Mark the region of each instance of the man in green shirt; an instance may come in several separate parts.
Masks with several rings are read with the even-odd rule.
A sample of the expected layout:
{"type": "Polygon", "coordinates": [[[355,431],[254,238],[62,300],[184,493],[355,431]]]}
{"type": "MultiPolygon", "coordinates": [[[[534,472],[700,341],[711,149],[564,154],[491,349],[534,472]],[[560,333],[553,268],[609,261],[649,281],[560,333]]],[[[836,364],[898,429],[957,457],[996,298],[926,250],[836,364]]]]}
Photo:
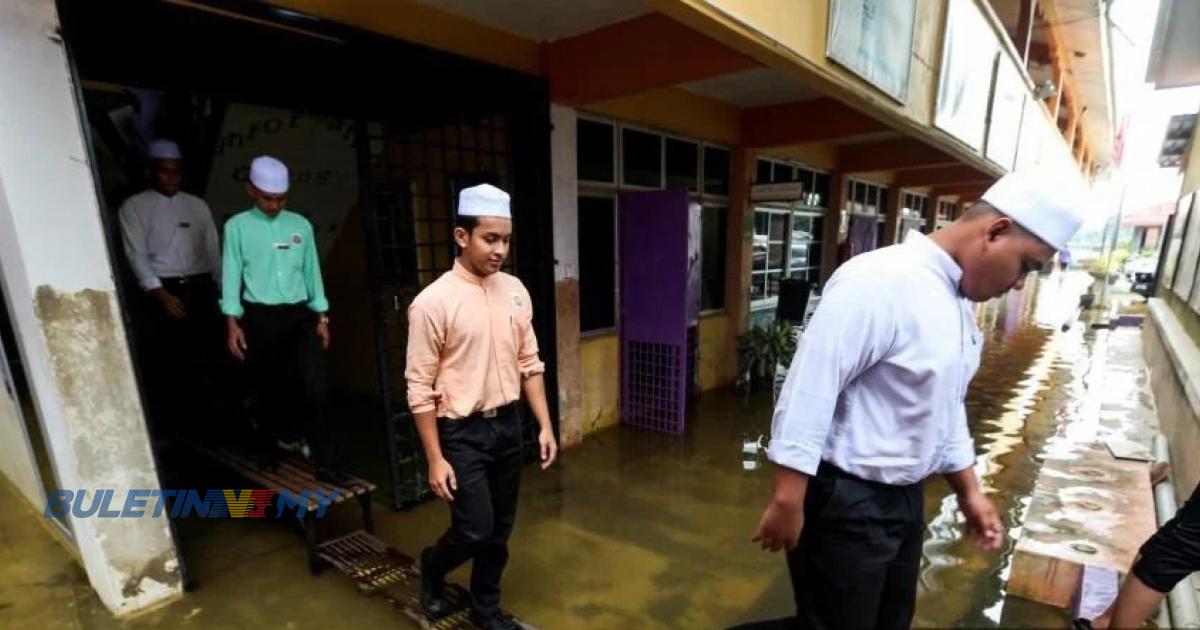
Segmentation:
{"type": "Polygon", "coordinates": [[[324,416],[326,397],[326,371],[322,354],[330,342],[328,310],[312,226],[305,217],[284,209],[288,188],[288,170],[281,161],[266,155],[252,160],[246,191],[255,206],[230,218],[224,226],[224,241],[221,309],[227,320],[227,348],[234,357],[246,364],[257,429],[257,455],[265,467],[275,467],[279,454],[274,442],[290,418],[301,417],[320,479],[337,483],[342,478],[333,465],[332,441],[324,416]]]}

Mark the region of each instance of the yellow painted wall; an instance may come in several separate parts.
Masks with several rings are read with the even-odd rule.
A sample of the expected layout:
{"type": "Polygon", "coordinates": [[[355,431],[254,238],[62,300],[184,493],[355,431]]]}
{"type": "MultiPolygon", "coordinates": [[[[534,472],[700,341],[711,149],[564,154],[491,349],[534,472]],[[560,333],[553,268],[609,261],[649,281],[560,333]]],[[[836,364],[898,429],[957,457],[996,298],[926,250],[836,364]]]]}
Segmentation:
{"type": "Polygon", "coordinates": [[[837,160],[837,145],[828,142],[810,143],[773,148],[763,154],[763,156],[802,163],[817,169],[831,170],[835,169],[837,160]]]}
{"type": "Polygon", "coordinates": [[[649,91],[626,97],[593,103],[583,106],[581,110],[617,120],[646,126],[728,146],[736,145],[740,139],[740,117],[738,108],[681,89],[667,88],[649,91]]]}
{"type": "MultiPolygon", "coordinates": [[[[619,348],[619,337],[614,333],[584,339],[580,346],[582,405],[582,431],[584,436],[599,430],[615,426],[619,423],[620,379],[619,348]]],[[[699,353],[698,378],[701,389],[705,391],[732,384],[724,372],[728,361],[735,361],[737,357],[729,357],[726,347],[729,319],[728,315],[720,313],[702,317],[699,326],[699,353]]]]}
{"type": "Polygon", "coordinates": [[[731,16],[751,31],[767,38],[796,54],[828,76],[846,84],[877,106],[895,111],[923,125],[931,125],[936,90],[945,0],[917,0],[907,102],[903,104],[895,102],[826,57],[829,2],[812,0],[701,0],[695,4],[705,4],[731,16]]]}
{"type": "Polygon", "coordinates": [[[541,74],[539,46],[537,42],[410,0],[268,0],[274,5],[364,29],[532,74],[541,74]]]}
{"type": "Polygon", "coordinates": [[[702,317],[699,323],[699,354],[698,379],[701,390],[705,391],[733,384],[729,377],[730,370],[726,369],[730,361],[736,361],[736,356],[729,356],[731,350],[728,343],[729,316],[725,313],[702,317]]]}
{"type": "Polygon", "coordinates": [[[619,341],[616,333],[587,338],[581,342],[580,351],[582,402],[582,431],[585,436],[596,431],[617,425],[619,421],[619,395],[620,390],[619,369],[619,341]]]}

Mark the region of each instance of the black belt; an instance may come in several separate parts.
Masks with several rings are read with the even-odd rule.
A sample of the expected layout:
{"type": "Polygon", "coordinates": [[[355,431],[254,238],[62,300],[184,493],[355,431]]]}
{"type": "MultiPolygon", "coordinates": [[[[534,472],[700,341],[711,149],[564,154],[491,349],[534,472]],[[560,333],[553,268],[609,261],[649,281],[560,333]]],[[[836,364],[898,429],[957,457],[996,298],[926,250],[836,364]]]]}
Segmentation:
{"type": "Polygon", "coordinates": [[[191,283],[202,282],[206,280],[211,281],[212,279],[211,275],[206,273],[199,274],[196,274],[184,276],[161,278],[160,280],[163,285],[181,286],[191,283]]]}
{"type": "Polygon", "coordinates": [[[506,417],[512,415],[516,409],[517,403],[513,402],[502,406],[487,410],[476,412],[471,414],[467,419],[493,419],[499,417],[506,417]]]}

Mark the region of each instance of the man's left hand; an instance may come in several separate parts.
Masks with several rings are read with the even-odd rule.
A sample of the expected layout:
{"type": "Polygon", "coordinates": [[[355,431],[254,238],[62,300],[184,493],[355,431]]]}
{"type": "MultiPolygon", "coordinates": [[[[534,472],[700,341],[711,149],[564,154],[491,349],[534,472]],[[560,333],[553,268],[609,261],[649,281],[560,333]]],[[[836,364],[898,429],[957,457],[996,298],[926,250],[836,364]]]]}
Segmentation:
{"type": "Polygon", "coordinates": [[[322,348],[323,350],[327,350],[330,344],[330,334],[328,321],[322,320],[317,323],[316,332],[321,342],[322,348]]]}
{"type": "Polygon", "coordinates": [[[975,490],[966,494],[959,494],[958,499],[959,506],[966,519],[966,533],[978,549],[989,551],[998,550],[1003,542],[1004,538],[1004,528],[1000,517],[993,503],[980,490],[975,490]]]}
{"type": "Polygon", "coordinates": [[[552,430],[548,429],[544,429],[539,432],[538,440],[540,448],[541,462],[541,468],[544,470],[548,469],[556,460],[558,447],[552,430]]]}

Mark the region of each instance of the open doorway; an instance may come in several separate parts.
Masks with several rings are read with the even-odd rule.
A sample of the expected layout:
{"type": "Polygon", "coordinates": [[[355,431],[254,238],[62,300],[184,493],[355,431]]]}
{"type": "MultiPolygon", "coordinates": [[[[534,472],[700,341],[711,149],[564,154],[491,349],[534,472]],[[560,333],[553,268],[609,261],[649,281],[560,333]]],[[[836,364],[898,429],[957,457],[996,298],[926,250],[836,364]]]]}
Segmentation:
{"type": "MultiPolygon", "coordinates": [[[[428,496],[423,455],[407,412],[403,383],[407,305],[418,291],[451,266],[454,254],[450,236],[457,190],[484,180],[509,189],[519,237],[511,271],[521,278],[534,297],[536,327],[547,369],[547,389],[555,392],[553,272],[550,202],[548,96],[544,80],[261,5],[238,8],[254,15],[213,10],[201,4],[133,2],[101,7],[83,0],[61,0],[60,7],[67,43],[78,74],[115,268],[127,322],[135,347],[146,327],[137,315],[141,290],[124,256],[117,213],[123,200],[147,186],[145,146],[154,137],[170,137],[184,151],[183,189],[207,201],[217,226],[251,205],[242,191],[250,159],[268,153],[288,163],[293,177],[288,209],[306,215],[313,227],[330,307],[332,342],[326,356],[334,440],[344,468],[379,485],[381,496],[399,508],[415,504],[428,496]]],[[[238,408],[237,377],[213,380],[207,413],[218,429],[206,438],[236,440],[248,430],[238,408]]],[[[139,353],[139,380],[146,400],[155,396],[150,360],[139,353]]],[[[160,465],[170,470],[168,454],[158,453],[160,465]]],[[[151,417],[151,425],[171,420],[151,417]]]]}

